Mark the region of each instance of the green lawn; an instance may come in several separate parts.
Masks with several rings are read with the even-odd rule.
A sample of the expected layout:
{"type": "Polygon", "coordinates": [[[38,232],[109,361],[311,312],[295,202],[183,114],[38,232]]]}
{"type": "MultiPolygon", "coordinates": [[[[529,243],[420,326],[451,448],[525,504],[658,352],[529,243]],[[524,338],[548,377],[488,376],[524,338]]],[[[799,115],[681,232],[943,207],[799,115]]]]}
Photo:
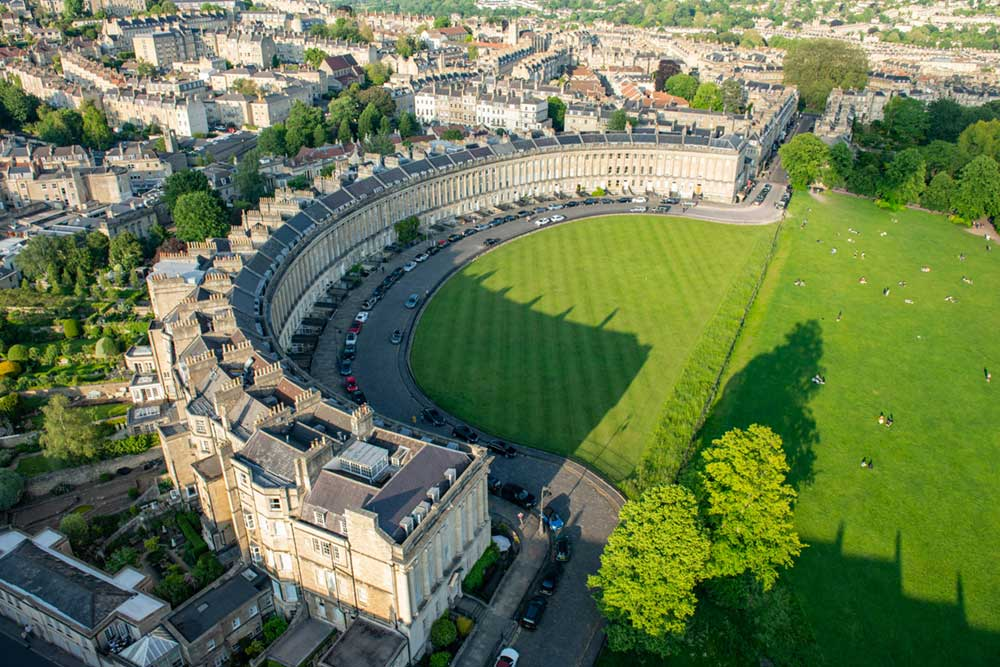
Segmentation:
{"type": "Polygon", "coordinates": [[[783,232],[778,253],[740,341],[719,402],[705,429],[707,437],[754,422],[769,424],[784,437],[799,495],[795,523],[808,547],[788,577],[830,665],[1000,665],[1000,349],[993,337],[1000,328],[1000,250],[986,251],[985,242],[948,223],[944,217],[916,212],[888,213],[863,200],[827,194],[825,203],[797,194],[783,232]],[[880,410],[895,417],[891,429],[877,423],[880,410]],[[872,471],[859,467],[863,455],[875,460],[872,471]],[[998,383],[985,382],[984,367],[997,374],[998,383]],[[809,381],[818,372],[827,379],[823,387],[809,381]]]}
{"type": "Polygon", "coordinates": [[[50,458],[41,453],[33,455],[23,456],[17,460],[16,471],[24,477],[31,477],[72,467],[73,463],[60,459],[50,458]]]}
{"type": "Polygon", "coordinates": [[[714,314],[735,276],[745,264],[755,243],[768,243],[774,228],[729,226],[693,220],[651,216],[607,216],[555,227],[507,244],[473,262],[449,280],[428,305],[415,333],[411,361],[414,374],[422,389],[443,408],[474,425],[505,438],[583,460],[616,481],[628,476],[637,462],[660,411],[707,320],[714,314]]]}

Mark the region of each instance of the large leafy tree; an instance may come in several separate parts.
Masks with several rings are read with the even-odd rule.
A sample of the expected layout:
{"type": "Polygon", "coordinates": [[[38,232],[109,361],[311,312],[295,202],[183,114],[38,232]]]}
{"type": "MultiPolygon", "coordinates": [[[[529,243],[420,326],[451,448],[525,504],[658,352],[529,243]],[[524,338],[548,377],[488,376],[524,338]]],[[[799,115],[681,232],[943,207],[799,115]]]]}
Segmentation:
{"type": "Polygon", "coordinates": [[[637,499],[628,501],[621,510],[619,524],[612,533],[602,555],[599,572],[587,580],[600,609],[609,622],[607,634],[611,648],[616,651],[640,650],[666,655],[672,652],[673,640],[682,635],[697,603],[695,588],[706,576],[711,544],[699,522],[697,500],[688,489],[675,485],[652,488],[637,499]]]}
{"type": "Polygon", "coordinates": [[[38,109],[38,122],[33,125],[32,130],[43,141],[61,146],[67,146],[81,143],[83,132],[83,119],[79,113],[71,109],[54,109],[43,106],[38,109]]]}
{"type": "Polygon", "coordinates": [[[358,129],[357,134],[359,138],[365,139],[375,134],[379,126],[381,115],[377,107],[373,104],[369,103],[361,114],[358,120],[358,129]]]}
{"type": "Polygon", "coordinates": [[[364,108],[369,104],[373,104],[382,116],[391,116],[395,114],[396,110],[396,104],[388,90],[381,86],[375,86],[355,92],[358,105],[358,109],[364,108]]]}
{"type": "Polygon", "coordinates": [[[20,499],[24,489],[24,481],[20,474],[11,469],[0,468],[0,511],[4,511],[14,506],[20,499]]]}
{"type": "Polygon", "coordinates": [[[306,64],[314,68],[318,68],[328,56],[326,52],[318,48],[312,47],[305,50],[304,55],[304,60],[306,64]]]}
{"type": "Polygon", "coordinates": [[[854,156],[849,146],[844,142],[838,142],[829,148],[828,159],[828,168],[823,176],[824,182],[833,187],[841,187],[845,185],[852,172],[854,165],[854,156]]]}
{"type": "Polygon", "coordinates": [[[203,172],[188,169],[171,174],[165,181],[163,199],[169,210],[173,210],[179,198],[185,194],[196,192],[209,192],[211,188],[207,178],[203,172]]]}
{"type": "Polygon", "coordinates": [[[806,188],[817,180],[825,163],[828,159],[828,147],[817,137],[811,133],[803,133],[797,135],[779,149],[779,153],[783,167],[788,173],[791,183],[797,188],[806,188]]]}
{"type": "Polygon", "coordinates": [[[699,85],[694,97],[691,101],[691,107],[698,109],[705,109],[715,111],[721,111],[723,108],[723,100],[722,91],[717,84],[710,82],[706,82],[699,85]]]}
{"type": "Polygon", "coordinates": [[[1000,120],[991,120],[987,121],[979,121],[965,128],[960,135],[958,141],[959,148],[969,159],[984,155],[1000,161],[1000,120]]]}
{"type": "Polygon", "coordinates": [[[114,134],[108,124],[105,113],[94,105],[90,100],[86,100],[81,106],[82,124],[82,136],[83,144],[89,147],[104,150],[110,147],[114,142],[114,134]]]}
{"type": "Polygon", "coordinates": [[[552,121],[553,130],[560,131],[564,131],[565,122],[566,104],[558,97],[552,96],[547,99],[548,107],[548,116],[552,121]]]}
{"type": "Polygon", "coordinates": [[[130,232],[125,231],[110,241],[109,258],[111,264],[116,270],[127,273],[141,265],[143,257],[143,249],[138,239],[130,232]]]}
{"type": "Polygon", "coordinates": [[[779,569],[791,566],[803,547],[794,528],[792,517],[792,504],[797,494],[785,481],[789,468],[784,452],[781,438],[769,428],[754,424],[746,430],[734,429],[714,441],[702,453],[703,467],[700,474],[700,490],[703,496],[705,519],[712,544],[709,571],[713,577],[732,577],[749,573],[766,589],[770,589],[778,578],[779,569]]]}
{"type": "Polygon", "coordinates": [[[197,191],[181,195],[174,207],[173,216],[177,231],[177,237],[184,241],[202,241],[208,238],[226,237],[230,230],[226,212],[218,198],[207,192],[197,191]]]}
{"type": "Polygon", "coordinates": [[[236,188],[242,201],[251,206],[256,206],[262,196],[266,195],[268,191],[267,186],[259,171],[259,159],[255,151],[251,151],[242,158],[238,164],[234,179],[236,188]]]}
{"type": "Polygon", "coordinates": [[[903,148],[924,144],[929,128],[929,117],[926,112],[924,103],[917,99],[906,97],[895,97],[886,105],[884,112],[883,125],[893,145],[903,148]]]}
{"type": "Polygon", "coordinates": [[[723,110],[729,113],[744,113],[746,106],[746,94],[741,82],[736,79],[731,78],[724,81],[721,87],[721,91],[723,110]]]}
{"type": "Polygon", "coordinates": [[[285,123],[286,132],[285,137],[286,150],[287,154],[293,156],[297,154],[301,148],[305,146],[310,147],[315,145],[315,128],[324,126],[324,115],[321,109],[308,105],[296,100],[292,105],[289,115],[285,123]]]}
{"type": "Polygon", "coordinates": [[[933,140],[940,140],[948,142],[955,142],[967,124],[967,115],[963,106],[951,99],[939,99],[928,104],[926,110],[928,117],[928,139],[933,140]]]}
{"type": "Polygon", "coordinates": [[[962,170],[958,187],[953,194],[951,204],[956,213],[968,222],[987,216],[994,217],[1000,216],[1000,165],[992,158],[986,155],[980,155],[967,164],[962,170]]]}
{"type": "Polygon", "coordinates": [[[664,90],[670,94],[681,97],[689,101],[693,100],[698,89],[699,83],[697,78],[688,74],[678,73],[666,79],[664,86],[664,90]]]}
{"type": "Polygon", "coordinates": [[[258,137],[257,149],[264,155],[282,155],[286,153],[286,147],[285,138],[286,132],[284,124],[278,124],[261,131],[258,137]]]}
{"type": "Polygon", "coordinates": [[[827,96],[833,88],[856,89],[864,88],[868,78],[868,59],[863,47],[832,39],[795,40],[790,45],[784,59],[784,82],[797,87],[807,108],[820,110],[824,108],[827,96]]]}
{"type": "Polygon", "coordinates": [[[879,187],[879,196],[885,201],[898,206],[918,202],[925,185],[926,173],[925,164],[918,148],[908,148],[897,153],[892,160],[886,167],[885,172],[879,187]]]}
{"type": "Polygon", "coordinates": [[[68,398],[60,394],[51,397],[47,405],[42,408],[44,420],[40,442],[47,456],[61,459],[76,458],[91,458],[96,454],[100,443],[100,435],[92,420],[88,410],[75,409],[71,407],[68,398]]]}
{"type": "Polygon", "coordinates": [[[654,87],[655,91],[664,91],[668,79],[673,76],[681,72],[680,66],[676,61],[667,59],[661,59],[658,64],[657,70],[653,73],[654,87]]]}
{"type": "Polygon", "coordinates": [[[943,171],[936,174],[931,180],[921,197],[921,205],[926,208],[935,211],[946,212],[950,211],[952,207],[951,202],[953,193],[956,187],[954,179],[946,172],[943,171]]]}
{"type": "Polygon", "coordinates": [[[418,135],[422,130],[420,122],[412,112],[407,111],[400,115],[398,130],[401,137],[406,138],[418,135]]]}
{"type": "Polygon", "coordinates": [[[11,130],[19,130],[26,124],[37,120],[37,110],[40,105],[40,100],[34,96],[26,94],[16,82],[16,78],[14,82],[0,81],[0,127],[11,130]]]}
{"type": "Polygon", "coordinates": [[[628,123],[628,117],[626,113],[623,109],[618,109],[613,112],[610,117],[607,126],[607,130],[612,131],[624,131],[628,123]]]}

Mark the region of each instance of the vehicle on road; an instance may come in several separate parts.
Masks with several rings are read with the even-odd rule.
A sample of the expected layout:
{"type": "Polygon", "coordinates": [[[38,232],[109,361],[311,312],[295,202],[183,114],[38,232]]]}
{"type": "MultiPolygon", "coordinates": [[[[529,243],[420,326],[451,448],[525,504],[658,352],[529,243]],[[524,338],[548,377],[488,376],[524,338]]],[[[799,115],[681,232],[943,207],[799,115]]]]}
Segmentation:
{"type": "Polygon", "coordinates": [[[362,323],[358,321],[354,321],[348,329],[348,333],[352,335],[352,333],[356,335],[360,333],[363,327],[362,323]]]}
{"type": "Polygon", "coordinates": [[[363,303],[362,308],[365,310],[372,310],[377,303],[379,299],[379,297],[373,295],[363,303]]]}
{"type": "Polygon", "coordinates": [[[558,203],[553,203],[555,204],[551,204],[547,207],[549,211],[553,211],[562,209],[565,205],[558,203]]]}
{"type": "Polygon", "coordinates": [[[517,213],[517,217],[519,218],[523,218],[530,217],[532,213],[530,210],[522,210],[517,213]]]}
{"type": "Polygon", "coordinates": [[[485,231],[489,228],[489,224],[477,224],[473,229],[477,232],[485,231]]]}
{"type": "Polygon", "coordinates": [[[391,335],[390,340],[391,344],[401,344],[403,337],[403,332],[399,329],[395,329],[391,335]]]}
{"type": "Polygon", "coordinates": [[[351,346],[356,345],[358,338],[357,332],[351,331],[346,335],[345,342],[346,346],[351,346]]]}
{"type": "Polygon", "coordinates": [[[557,588],[562,575],[562,566],[558,562],[549,566],[544,572],[539,585],[539,592],[544,595],[553,595],[557,588]]]}
{"type": "Polygon", "coordinates": [[[413,261],[412,261],[405,263],[402,268],[404,272],[409,272],[416,268],[417,267],[417,263],[413,261]]]}
{"type": "Polygon", "coordinates": [[[644,197],[639,196],[641,197],[634,197],[631,199],[631,203],[642,204],[646,203],[647,199],[644,197]]]}
{"type": "Polygon", "coordinates": [[[448,236],[448,241],[452,243],[459,241],[463,238],[462,234],[456,233],[452,234],[448,236]]]}
{"type": "Polygon", "coordinates": [[[547,224],[552,220],[548,217],[544,217],[539,219],[535,220],[534,224],[539,227],[547,224]]]}
{"type": "Polygon", "coordinates": [[[356,315],[355,320],[356,322],[365,323],[368,319],[370,315],[370,312],[366,310],[362,310],[356,315]]]}
{"type": "Polygon", "coordinates": [[[499,243],[500,243],[501,239],[497,238],[488,238],[484,241],[484,245],[488,247],[495,245],[499,243]]]}
{"type": "Polygon", "coordinates": [[[367,403],[367,400],[364,392],[358,389],[356,391],[350,394],[350,398],[355,404],[360,405],[367,403]]]}
{"type": "Polygon", "coordinates": [[[552,216],[551,217],[551,221],[554,222],[560,222],[566,219],[565,215],[557,214],[552,216]]]}
{"type": "Polygon", "coordinates": [[[571,546],[569,538],[565,536],[561,536],[556,540],[555,547],[555,560],[558,562],[568,562],[571,558],[571,546]]]}
{"type": "Polygon", "coordinates": [[[421,263],[429,259],[429,255],[426,253],[421,253],[414,258],[416,262],[421,263]]]}
{"type": "Polygon", "coordinates": [[[519,658],[519,654],[514,648],[509,647],[502,650],[496,660],[495,667],[517,667],[519,658]]]}
{"type": "Polygon", "coordinates": [[[667,213],[671,210],[671,206],[667,204],[661,204],[656,207],[656,212],[663,213],[667,213]]]}
{"type": "Polygon", "coordinates": [[[411,293],[404,304],[407,309],[414,309],[418,305],[420,298],[419,294],[415,293],[411,293]]]}
{"type": "Polygon", "coordinates": [[[519,485],[514,483],[506,483],[501,485],[499,495],[506,500],[529,510],[533,508],[536,504],[536,500],[535,496],[519,485]]]}
{"type": "Polygon", "coordinates": [[[647,211],[646,207],[642,206],[638,206],[634,207],[630,207],[629,211],[635,213],[643,213],[647,211]]]}
{"type": "Polygon", "coordinates": [[[470,443],[476,443],[479,439],[479,435],[469,427],[463,424],[456,424],[452,430],[452,436],[470,443]]]}
{"type": "Polygon", "coordinates": [[[572,200],[568,202],[567,202],[565,206],[569,208],[570,207],[575,207],[580,206],[581,202],[577,200],[572,200]]]}
{"type": "Polygon", "coordinates": [[[556,510],[549,506],[544,508],[543,519],[544,521],[553,532],[558,533],[566,524],[556,510]]]}
{"type": "Polygon", "coordinates": [[[485,447],[505,458],[512,458],[516,456],[517,452],[514,446],[502,440],[496,439],[485,442],[485,447]]]}
{"type": "Polygon", "coordinates": [[[479,231],[478,230],[474,228],[467,228],[463,233],[463,237],[467,237],[475,234],[479,231]]]}
{"type": "Polygon", "coordinates": [[[436,408],[426,408],[421,411],[421,419],[425,422],[439,427],[445,425],[445,420],[442,414],[436,408]]]}
{"type": "Polygon", "coordinates": [[[340,356],[341,360],[345,359],[352,360],[356,357],[356,344],[345,344],[340,356]]]}
{"type": "Polygon", "coordinates": [[[340,363],[339,370],[340,375],[344,376],[348,376],[352,374],[352,363],[350,359],[342,359],[340,363]]]}
{"type": "Polygon", "coordinates": [[[536,630],[544,614],[547,603],[546,597],[537,596],[528,601],[520,620],[520,625],[527,630],[536,630]]]}
{"type": "Polygon", "coordinates": [[[682,202],[679,198],[675,197],[668,197],[664,199],[661,201],[670,205],[678,205],[682,202]]]}

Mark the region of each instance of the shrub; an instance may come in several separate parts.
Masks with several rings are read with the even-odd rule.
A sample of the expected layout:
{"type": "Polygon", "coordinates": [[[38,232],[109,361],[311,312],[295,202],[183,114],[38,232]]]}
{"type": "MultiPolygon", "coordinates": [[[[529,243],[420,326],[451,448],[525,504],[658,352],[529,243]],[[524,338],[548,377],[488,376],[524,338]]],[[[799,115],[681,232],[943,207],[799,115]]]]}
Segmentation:
{"type": "Polygon", "coordinates": [[[16,456],[16,451],[11,449],[0,449],[0,468],[6,468],[12,463],[16,456]]]}
{"type": "Polygon", "coordinates": [[[18,362],[25,362],[29,360],[29,355],[28,348],[22,344],[15,344],[10,347],[7,352],[7,356],[8,360],[18,362]]]}
{"type": "Polygon", "coordinates": [[[598,187],[590,194],[594,197],[602,197],[606,195],[606,191],[602,188],[598,187]]]}
{"type": "Polygon", "coordinates": [[[130,487],[127,492],[130,499],[134,500],[137,499],[140,494],[139,489],[135,487],[130,487]]]}
{"type": "Polygon", "coordinates": [[[190,597],[192,593],[191,588],[183,574],[171,571],[154,589],[154,593],[159,597],[169,602],[172,606],[177,607],[190,597]]]}
{"type": "Polygon", "coordinates": [[[112,573],[116,573],[127,565],[138,566],[139,554],[134,548],[127,546],[122,546],[115,550],[107,560],[105,564],[105,569],[112,573]]]}
{"type": "Polygon", "coordinates": [[[186,539],[193,555],[196,560],[203,554],[207,553],[208,549],[207,545],[196,527],[197,518],[193,515],[189,514],[179,514],[177,520],[178,526],[186,539]]]}
{"type": "Polygon", "coordinates": [[[20,415],[22,411],[22,407],[19,393],[11,392],[0,398],[0,418],[5,418],[11,421],[15,421],[20,415]]]}
{"type": "Polygon", "coordinates": [[[81,325],[76,319],[69,318],[62,320],[64,336],[68,339],[72,339],[79,338],[81,334],[81,325]]]}
{"type": "Polygon", "coordinates": [[[115,458],[121,456],[131,455],[143,453],[158,443],[158,438],[155,434],[147,433],[134,435],[118,440],[109,440],[102,444],[101,449],[101,456],[104,458],[115,458]]]}
{"type": "Polygon", "coordinates": [[[432,654],[429,661],[429,667],[447,667],[451,664],[452,655],[446,651],[439,651],[432,654]]]}
{"type": "Polygon", "coordinates": [[[81,514],[75,512],[65,515],[60,521],[59,526],[59,531],[66,535],[69,539],[74,548],[86,542],[89,534],[89,526],[87,522],[81,514]]]}
{"type": "Polygon", "coordinates": [[[271,617],[268,621],[264,623],[263,630],[265,642],[268,646],[284,633],[288,626],[287,622],[281,615],[276,615],[271,617]]]}
{"type": "Polygon", "coordinates": [[[455,623],[446,615],[434,621],[431,630],[431,642],[436,649],[440,649],[448,647],[456,641],[458,634],[455,623]]]}
{"type": "Polygon", "coordinates": [[[63,495],[72,491],[74,487],[67,483],[60,483],[55,486],[51,489],[50,493],[55,496],[63,495]]]}
{"type": "Polygon", "coordinates": [[[472,567],[466,576],[463,581],[463,588],[466,592],[473,593],[482,587],[487,569],[499,559],[500,553],[496,544],[491,542],[487,548],[472,567]]]}
{"type": "Polygon", "coordinates": [[[113,338],[105,336],[98,340],[95,347],[95,355],[99,358],[115,357],[119,352],[117,344],[113,338]]]}
{"type": "Polygon", "coordinates": [[[198,560],[196,565],[192,571],[192,575],[199,586],[204,587],[220,577],[226,570],[220,563],[214,554],[208,553],[201,556],[198,560]]]}
{"type": "Polygon", "coordinates": [[[9,359],[0,362],[0,377],[8,377],[6,376],[14,377],[20,375],[23,369],[20,363],[9,359]]]}
{"type": "Polygon", "coordinates": [[[263,642],[259,639],[255,639],[246,646],[245,653],[248,658],[254,658],[261,654],[266,648],[263,642]]]}
{"type": "Polygon", "coordinates": [[[99,475],[99,482],[104,483],[110,481],[114,478],[113,474],[109,472],[104,472],[99,475]]]}
{"type": "Polygon", "coordinates": [[[456,627],[460,637],[467,637],[471,632],[475,622],[469,617],[459,615],[456,620],[456,627]]]}
{"type": "Polygon", "coordinates": [[[20,474],[14,471],[5,469],[0,469],[0,511],[6,510],[14,506],[21,498],[24,488],[24,481],[20,474]]]}

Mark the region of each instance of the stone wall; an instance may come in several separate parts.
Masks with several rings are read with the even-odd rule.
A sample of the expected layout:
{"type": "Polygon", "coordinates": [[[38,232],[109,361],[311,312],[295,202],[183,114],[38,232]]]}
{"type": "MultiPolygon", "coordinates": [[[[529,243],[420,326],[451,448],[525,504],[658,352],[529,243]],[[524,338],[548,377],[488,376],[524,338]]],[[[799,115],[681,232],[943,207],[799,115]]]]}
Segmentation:
{"type": "Polygon", "coordinates": [[[163,456],[160,447],[154,447],[140,454],[125,456],[74,468],[57,471],[32,477],[26,480],[25,493],[33,497],[41,496],[50,492],[55,486],[65,483],[77,487],[87,484],[97,482],[102,473],[113,473],[119,468],[126,466],[132,468],[140,467],[151,461],[162,460],[163,456]]]}

